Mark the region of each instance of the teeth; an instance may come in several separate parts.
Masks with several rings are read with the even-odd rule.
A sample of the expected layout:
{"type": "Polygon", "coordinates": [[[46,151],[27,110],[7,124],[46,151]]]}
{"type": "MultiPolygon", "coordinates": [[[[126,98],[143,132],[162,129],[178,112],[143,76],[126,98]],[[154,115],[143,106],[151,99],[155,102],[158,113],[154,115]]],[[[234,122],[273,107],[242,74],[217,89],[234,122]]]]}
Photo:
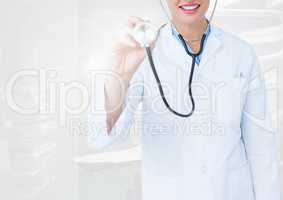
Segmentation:
{"type": "Polygon", "coordinates": [[[191,6],[183,6],[181,7],[185,10],[192,10],[196,9],[199,5],[193,5],[191,6]]]}

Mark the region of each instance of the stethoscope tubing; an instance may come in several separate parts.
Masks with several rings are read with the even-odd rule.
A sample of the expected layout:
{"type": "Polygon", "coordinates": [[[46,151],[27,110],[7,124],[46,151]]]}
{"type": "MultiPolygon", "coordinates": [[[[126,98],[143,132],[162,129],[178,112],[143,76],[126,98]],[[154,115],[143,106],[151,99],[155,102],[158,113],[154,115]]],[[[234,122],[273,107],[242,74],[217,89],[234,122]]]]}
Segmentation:
{"type": "Polygon", "coordinates": [[[159,91],[162,98],[163,102],[169,111],[176,115],[180,117],[186,118],[191,117],[195,110],[195,103],[192,92],[192,85],[193,77],[195,69],[196,59],[202,52],[204,48],[204,43],[206,38],[206,34],[204,34],[201,40],[199,52],[195,53],[191,53],[189,50],[187,45],[182,35],[180,33],[178,36],[180,39],[186,52],[192,59],[190,74],[189,79],[188,87],[188,91],[191,102],[192,107],[190,112],[187,114],[183,114],[174,110],[170,105],[167,100],[164,93],[161,83],[160,79],[156,70],[152,54],[151,47],[147,47],[145,48],[152,71],[158,86],[159,91]]]}
{"type": "MultiPolygon", "coordinates": [[[[208,35],[204,34],[201,40],[200,48],[199,52],[195,53],[195,54],[190,52],[186,43],[186,42],[181,34],[178,35],[178,36],[182,43],[185,50],[188,55],[192,57],[192,61],[190,74],[188,86],[188,91],[192,106],[191,111],[187,114],[183,114],[178,112],[171,108],[164,94],[164,92],[158,75],[155,66],[151,50],[152,49],[148,46],[145,47],[146,51],[152,71],[156,80],[159,90],[160,94],[165,105],[168,109],[170,111],[174,114],[180,117],[186,118],[192,116],[195,110],[195,103],[192,92],[192,84],[195,67],[196,62],[196,58],[201,54],[204,48],[204,43],[207,36],[208,35]]],[[[218,1],[219,0],[215,0],[215,1],[210,18],[208,21],[208,26],[209,26],[214,16],[218,1]]],[[[167,13],[164,5],[161,0],[160,1],[161,5],[164,10],[167,17],[170,22],[172,20],[171,19],[167,13]]]]}

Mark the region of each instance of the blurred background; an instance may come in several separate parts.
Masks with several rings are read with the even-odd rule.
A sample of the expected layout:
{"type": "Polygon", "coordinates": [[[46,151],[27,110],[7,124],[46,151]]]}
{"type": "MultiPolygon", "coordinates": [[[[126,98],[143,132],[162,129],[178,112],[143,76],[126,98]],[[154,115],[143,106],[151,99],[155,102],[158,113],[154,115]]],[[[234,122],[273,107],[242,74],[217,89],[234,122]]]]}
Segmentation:
{"type": "MultiPolygon", "coordinates": [[[[142,120],[137,111],[132,137],[127,144],[112,146],[109,152],[99,153],[94,151],[87,141],[87,134],[88,127],[85,118],[92,91],[96,89],[91,87],[90,78],[93,70],[106,68],[111,44],[123,26],[128,16],[134,15],[148,18],[156,24],[161,24],[167,21],[158,0],[145,0],[141,1],[129,0],[114,1],[84,0],[13,0],[7,1],[1,0],[0,7],[0,164],[0,198],[10,200],[48,200],[52,199],[87,200],[93,199],[110,200],[141,200],[140,169],[140,153],[138,131],[138,125],[142,120]]],[[[274,124],[278,131],[278,159],[280,159],[281,174],[283,174],[283,155],[282,151],[283,139],[283,39],[283,0],[219,0],[213,24],[240,36],[254,45],[264,69],[269,101],[274,124]]]]}

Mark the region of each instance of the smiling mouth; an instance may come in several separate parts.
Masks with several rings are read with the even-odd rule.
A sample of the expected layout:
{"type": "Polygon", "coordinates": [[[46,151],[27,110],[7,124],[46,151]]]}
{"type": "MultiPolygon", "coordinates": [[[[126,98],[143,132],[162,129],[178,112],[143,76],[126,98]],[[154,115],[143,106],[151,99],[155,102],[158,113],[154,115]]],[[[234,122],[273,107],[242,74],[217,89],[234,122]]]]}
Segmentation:
{"type": "Polygon", "coordinates": [[[192,14],[195,13],[200,6],[200,4],[194,4],[190,5],[182,5],[178,7],[184,12],[188,14],[192,14]]]}

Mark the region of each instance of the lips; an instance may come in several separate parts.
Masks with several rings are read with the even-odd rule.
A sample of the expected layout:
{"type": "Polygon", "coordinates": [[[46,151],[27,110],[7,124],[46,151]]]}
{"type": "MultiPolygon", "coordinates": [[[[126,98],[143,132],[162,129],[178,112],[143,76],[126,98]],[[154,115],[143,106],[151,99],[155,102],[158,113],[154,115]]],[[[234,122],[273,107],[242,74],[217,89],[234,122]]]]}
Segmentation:
{"type": "Polygon", "coordinates": [[[194,3],[184,3],[180,5],[179,6],[179,7],[182,11],[183,13],[188,14],[192,14],[196,13],[198,9],[200,6],[200,4],[194,3]]]}

